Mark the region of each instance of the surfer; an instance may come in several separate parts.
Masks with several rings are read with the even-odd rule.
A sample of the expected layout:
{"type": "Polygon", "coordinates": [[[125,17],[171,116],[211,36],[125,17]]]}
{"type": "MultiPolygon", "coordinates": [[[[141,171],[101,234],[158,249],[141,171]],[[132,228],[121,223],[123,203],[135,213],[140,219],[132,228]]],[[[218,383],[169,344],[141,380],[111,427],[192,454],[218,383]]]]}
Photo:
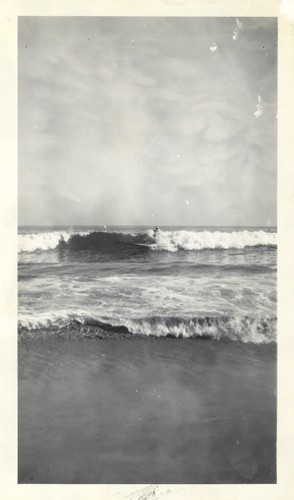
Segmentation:
{"type": "Polygon", "coordinates": [[[158,226],[155,226],[154,230],[153,231],[153,239],[156,240],[156,236],[159,230],[158,226]]]}

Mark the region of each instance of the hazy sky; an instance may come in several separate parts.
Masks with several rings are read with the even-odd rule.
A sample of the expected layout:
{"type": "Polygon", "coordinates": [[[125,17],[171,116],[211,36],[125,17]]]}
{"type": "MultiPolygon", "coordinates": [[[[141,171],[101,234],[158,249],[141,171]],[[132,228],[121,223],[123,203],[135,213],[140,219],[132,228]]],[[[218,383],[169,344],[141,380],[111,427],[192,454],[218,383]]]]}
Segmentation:
{"type": "Polygon", "coordinates": [[[19,224],[90,224],[253,225],[276,224],[276,129],[277,27],[275,18],[186,18],[20,17],[19,22],[19,224]]]}

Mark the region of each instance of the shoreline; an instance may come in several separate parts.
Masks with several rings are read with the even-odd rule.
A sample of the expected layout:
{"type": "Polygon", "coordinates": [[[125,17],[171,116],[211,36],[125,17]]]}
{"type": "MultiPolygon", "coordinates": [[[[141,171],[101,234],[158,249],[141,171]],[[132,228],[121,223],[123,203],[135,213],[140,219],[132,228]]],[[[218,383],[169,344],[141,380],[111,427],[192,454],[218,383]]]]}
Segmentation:
{"type": "Polygon", "coordinates": [[[19,371],[19,483],[98,484],[207,484],[276,483],[276,344],[261,345],[173,338],[131,338],[107,337],[106,339],[40,340],[18,343],[19,371]]]}

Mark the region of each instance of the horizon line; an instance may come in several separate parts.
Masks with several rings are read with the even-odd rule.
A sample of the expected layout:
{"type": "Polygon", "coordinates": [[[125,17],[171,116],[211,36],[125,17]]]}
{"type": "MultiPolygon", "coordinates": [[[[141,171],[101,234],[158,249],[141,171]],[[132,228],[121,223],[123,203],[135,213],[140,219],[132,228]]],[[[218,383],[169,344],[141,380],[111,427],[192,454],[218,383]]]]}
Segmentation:
{"type": "MultiPolygon", "coordinates": [[[[18,227],[63,227],[67,226],[78,227],[99,227],[103,228],[108,227],[147,227],[157,225],[155,224],[95,224],[73,224],[68,223],[64,224],[18,224],[18,227]]],[[[192,224],[187,225],[177,224],[159,224],[159,226],[164,227],[277,227],[277,224],[243,224],[232,224],[210,225],[197,224],[191,225],[192,224]]]]}

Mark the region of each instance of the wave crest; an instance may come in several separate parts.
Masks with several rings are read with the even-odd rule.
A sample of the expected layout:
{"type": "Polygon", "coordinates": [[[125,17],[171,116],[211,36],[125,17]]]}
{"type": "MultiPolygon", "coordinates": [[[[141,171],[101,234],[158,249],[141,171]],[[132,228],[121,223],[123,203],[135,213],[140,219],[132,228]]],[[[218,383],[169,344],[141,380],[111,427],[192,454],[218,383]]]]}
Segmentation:
{"type": "Polygon", "coordinates": [[[192,251],[207,249],[229,249],[231,248],[242,249],[246,247],[263,246],[277,246],[277,234],[261,230],[257,231],[242,230],[229,232],[215,231],[190,231],[186,230],[172,231],[159,230],[156,236],[156,240],[153,239],[153,231],[149,229],[146,233],[135,234],[95,232],[85,233],[76,233],[64,231],[58,232],[59,231],[31,234],[23,234],[19,235],[19,252],[30,252],[51,250],[57,248],[64,248],[75,251],[82,250],[92,250],[119,254],[137,251],[143,251],[147,249],[161,251],[175,252],[179,250],[192,251]]]}
{"type": "Polygon", "coordinates": [[[68,241],[72,233],[64,231],[51,231],[53,232],[36,233],[26,234],[22,234],[18,235],[18,252],[26,252],[45,251],[54,249],[57,247],[61,240],[68,241]]]}
{"type": "Polygon", "coordinates": [[[156,247],[161,250],[173,251],[184,250],[221,249],[235,248],[240,249],[250,246],[273,245],[277,245],[277,237],[276,233],[272,233],[261,230],[257,231],[247,231],[249,230],[227,232],[217,231],[205,231],[197,232],[184,230],[171,232],[167,231],[159,231],[156,238],[156,247]]]}
{"type": "Polygon", "coordinates": [[[221,340],[260,344],[275,342],[276,338],[276,318],[262,318],[231,316],[208,316],[188,318],[178,317],[160,317],[156,316],[143,318],[135,318],[109,322],[94,317],[90,317],[83,311],[78,313],[61,311],[57,313],[45,313],[34,316],[19,315],[19,330],[20,338],[27,338],[39,336],[41,332],[60,337],[101,337],[118,334],[123,335],[128,334],[157,337],[167,337],[221,340]]]}

